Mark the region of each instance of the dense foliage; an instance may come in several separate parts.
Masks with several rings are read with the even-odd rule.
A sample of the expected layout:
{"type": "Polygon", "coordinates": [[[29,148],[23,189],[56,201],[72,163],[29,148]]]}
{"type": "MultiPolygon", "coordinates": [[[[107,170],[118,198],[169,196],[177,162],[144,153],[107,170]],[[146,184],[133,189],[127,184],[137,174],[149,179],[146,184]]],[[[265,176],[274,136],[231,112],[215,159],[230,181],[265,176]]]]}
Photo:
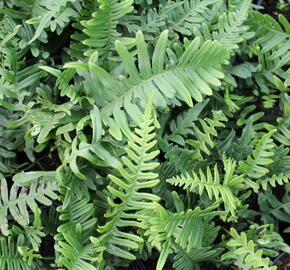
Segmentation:
{"type": "MultiPolygon", "coordinates": [[[[290,24],[282,13],[273,19],[259,3],[248,0],[47,0],[6,0],[0,2],[0,51],[1,55],[0,80],[0,270],[67,270],[155,269],[200,270],[207,263],[228,269],[276,269],[273,262],[280,253],[290,253],[287,241],[290,231],[290,95],[290,24]]],[[[280,7],[287,10],[287,1],[279,1],[280,7]]]]}

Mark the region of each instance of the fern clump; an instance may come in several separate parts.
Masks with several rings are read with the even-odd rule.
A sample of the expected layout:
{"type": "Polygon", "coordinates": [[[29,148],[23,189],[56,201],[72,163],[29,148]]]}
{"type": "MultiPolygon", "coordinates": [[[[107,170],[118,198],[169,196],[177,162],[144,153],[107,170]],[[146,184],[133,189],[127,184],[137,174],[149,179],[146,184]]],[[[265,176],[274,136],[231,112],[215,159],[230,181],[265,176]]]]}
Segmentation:
{"type": "Polygon", "coordinates": [[[270,1],[232,0],[58,0],[8,0],[0,2],[0,250],[0,270],[114,270],[129,269],[185,270],[218,269],[273,270],[282,264],[281,255],[290,258],[289,240],[286,235],[290,232],[290,154],[290,68],[290,36],[286,2],[281,0],[273,13],[269,8],[270,1]]]}

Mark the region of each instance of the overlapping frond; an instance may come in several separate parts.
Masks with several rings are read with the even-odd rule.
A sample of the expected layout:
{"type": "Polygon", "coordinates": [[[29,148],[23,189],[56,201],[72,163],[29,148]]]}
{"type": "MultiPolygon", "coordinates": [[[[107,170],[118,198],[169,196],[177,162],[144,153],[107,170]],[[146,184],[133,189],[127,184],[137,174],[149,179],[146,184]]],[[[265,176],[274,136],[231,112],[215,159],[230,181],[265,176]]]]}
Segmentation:
{"type": "Polygon", "coordinates": [[[214,111],[212,112],[213,116],[213,119],[210,118],[200,119],[199,120],[201,127],[200,129],[196,124],[193,124],[193,127],[195,139],[189,139],[185,141],[190,145],[194,147],[194,157],[203,159],[201,152],[205,152],[208,156],[210,153],[209,148],[213,148],[215,144],[212,138],[218,136],[216,129],[216,128],[225,126],[223,122],[227,121],[227,117],[224,115],[222,111],[214,111]]]}
{"type": "Polygon", "coordinates": [[[232,238],[227,244],[232,251],[225,254],[222,258],[225,259],[234,258],[238,262],[243,263],[239,265],[248,269],[276,270],[276,266],[270,266],[272,263],[269,258],[262,257],[263,253],[263,249],[255,250],[255,244],[252,240],[248,241],[247,236],[245,232],[238,233],[233,227],[230,231],[232,238]]]}
{"type": "Polygon", "coordinates": [[[239,164],[239,170],[242,174],[243,173],[252,178],[259,178],[263,176],[270,171],[266,167],[267,165],[272,163],[273,161],[271,157],[275,154],[270,150],[274,147],[273,140],[274,139],[271,139],[272,134],[277,131],[276,130],[272,130],[264,135],[259,141],[255,147],[251,155],[248,156],[246,161],[240,161],[239,164]]]}
{"type": "Polygon", "coordinates": [[[36,267],[38,266],[33,263],[29,266],[28,262],[24,261],[23,258],[17,249],[19,247],[24,245],[25,243],[25,238],[22,236],[16,239],[16,242],[14,238],[10,237],[4,238],[6,237],[0,237],[0,269],[11,270],[31,270],[36,267]]]}
{"type": "Polygon", "coordinates": [[[86,21],[81,21],[81,23],[84,27],[83,32],[89,37],[81,42],[91,48],[84,53],[88,56],[97,50],[100,56],[107,54],[110,50],[114,48],[114,43],[118,37],[120,39],[120,35],[117,31],[117,25],[120,18],[129,13],[133,10],[133,0],[98,0],[99,5],[98,10],[92,13],[92,18],[86,21]]]}
{"type": "Polygon", "coordinates": [[[210,247],[203,247],[203,240],[206,236],[205,235],[208,218],[213,217],[222,213],[218,211],[213,211],[220,205],[217,203],[203,210],[198,207],[193,210],[191,209],[178,213],[173,214],[166,210],[160,205],[155,209],[153,218],[149,211],[144,211],[144,216],[143,220],[145,232],[145,236],[147,236],[149,242],[161,252],[156,269],[161,270],[164,266],[169,255],[175,253],[174,262],[176,269],[187,269],[186,266],[191,266],[198,267],[197,263],[207,260],[218,255],[220,251],[219,249],[214,252],[209,252],[210,247]]]}
{"type": "Polygon", "coordinates": [[[142,228],[141,220],[143,215],[138,212],[143,209],[155,209],[155,204],[160,198],[153,194],[149,193],[148,189],[152,188],[159,182],[157,174],[152,171],[160,164],[152,161],[159,153],[159,150],[151,151],[156,143],[154,139],[155,134],[153,132],[154,129],[152,117],[152,108],[149,102],[144,113],[143,119],[138,128],[135,129],[135,134],[129,133],[128,136],[129,141],[126,150],[127,155],[122,157],[124,167],[117,168],[120,175],[108,175],[112,183],[107,187],[111,195],[108,199],[108,202],[111,207],[110,211],[105,214],[107,220],[105,225],[99,226],[98,231],[100,234],[98,238],[92,238],[93,243],[95,244],[98,251],[98,262],[102,264],[106,253],[129,260],[134,260],[135,256],[131,252],[138,249],[143,240],[140,236],[131,232],[125,231],[125,228],[132,227],[142,228]],[[115,202],[116,198],[121,202],[115,202]]]}
{"type": "Polygon", "coordinates": [[[137,63],[126,47],[119,41],[116,42],[116,49],[120,56],[127,74],[128,78],[122,76],[122,80],[117,80],[113,77],[101,67],[91,62],[87,64],[76,62],[66,64],[65,67],[70,68],[74,68],[86,77],[87,81],[85,86],[88,95],[93,97],[96,103],[100,107],[102,119],[104,124],[110,127],[109,131],[116,139],[121,139],[121,131],[122,127],[127,126],[127,121],[129,117],[137,124],[140,122],[142,113],[136,103],[141,105],[144,109],[149,96],[153,94],[153,106],[157,109],[166,110],[170,104],[175,103],[179,100],[186,102],[189,106],[193,106],[193,99],[200,103],[203,99],[203,95],[212,95],[213,91],[212,87],[217,87],[221,85],[220,79],[223,78],[223,74],[220,70],[220,65],[224,63],[228,56],[226,48],[216,41],[207,41],[201,44],[200,39],[196,38],[188,45],[179,60],[174,63],[167,66],[166,53],[168,31],[164,31],[160,36],[155,47],[151,62],[147,47],[142,32],[138,32],[136,36],[137,52],[137,63]]]}
{"type": "Polygon", "coordinates": [[[46,205],[51,205],[52,201],[58,198],[56,191],[58,190],[58,186],[55,181],[42,181],[37,178],[32,181],[28,186],[20,186],[20,184],[16,183],[13,184],[9,193],[6,179],[2,177],[0,181],[1,186],[0,215],[1,220],[0,227],[2,234],[8,235],[9,231],[8,226],[8,212],[12,215],[13,219],[19,224],[23,226],[28,225],[30,221],[29,216],[29,210],[31,210],[34,214],[37,210],[40,214],[40,210],[36,202],[46,205]]]}
{"type": "Polygon", "coordinates": [[[189,188],[191,191],[195,191],[201,195],[205,190],[209,197],[211,199],[215,198],[216,202],[222,199],[225,205],[225,209],[231,212],[234,216],[238,203],[239,205],[239,200],[235,194],[237,190],[238,190],[244,186],[243,179],[243,175],[235,175],[236,166],[236,162],[225,157],[223,158],[224,170],[225,172],[223,177],[223,181],[221,183],[221,177],[218,168],[217,164],[215,164],[213,174],[209,166],[207,167],[206,174],[200,169],[199,171],[199,175],[193,171],[185,173],[167,180],[170,184],[181,187],[185,189],[189,188]]]}
{"type": "Polygon", "coordinates": [[[259,54],[265,55],[266,60],[273,62],[272,67],[267,67],[272,69],[277,70],[285,65],[289,64],[290,58],[290,25],[286,17],[281,14],[278,17],[278,22],[273,18],[267,14],[264,14],[254,11],[250,13],[250,19],[252,27],[255,31],[255,37],[254,44],[260,48],[259,54]]]}

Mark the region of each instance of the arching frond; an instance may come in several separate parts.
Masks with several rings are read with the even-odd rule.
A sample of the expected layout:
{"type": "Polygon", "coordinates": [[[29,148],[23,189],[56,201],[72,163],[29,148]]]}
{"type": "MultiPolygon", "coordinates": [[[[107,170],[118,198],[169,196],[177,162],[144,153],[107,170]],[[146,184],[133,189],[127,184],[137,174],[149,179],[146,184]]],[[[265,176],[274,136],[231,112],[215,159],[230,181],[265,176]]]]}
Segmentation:
{"type": "Polygon", "coordinates": [[[129,117],[137,124],[140,120],[142,114],[136,103],[141,105],[144,109],[149,96],[154,95],[153,104],[156,109],[166,110],[170,104],[177,102],[176,100],[182,100],[192,107],[193,103],[192,98],[199,102],[203,101],[203,95],[212,95],[212,86],[220,86],[223,75],[219,70],[220,64],[224,63],[228,56],[227,50],[222,45],[215,41],[207,41],[201,45],[199,38],[194,39],[186,49],[178,61],[168,66],[166,62],[167,30],[160,35],[152,57],[152,61],[150,61],[149,53],[142,33],[138,32],[136,37],[138,62],[136,63],[133,57],[122,43],[118,41],[116,43],[116,48],[123,62],[128,77],[118,81],[114,78],[102,68],[92,63],[87,64],[76,62],[66,64],[66,68],[74,68],[86,77],[87,81],[86,87],[88,95],[93,97],[96,103],[100,107],[102,119],[104,124],[110,127],[109,131],[116,139],[121,139],[121,131],[122,127],[127,126],[127,122],[129,117]]]}

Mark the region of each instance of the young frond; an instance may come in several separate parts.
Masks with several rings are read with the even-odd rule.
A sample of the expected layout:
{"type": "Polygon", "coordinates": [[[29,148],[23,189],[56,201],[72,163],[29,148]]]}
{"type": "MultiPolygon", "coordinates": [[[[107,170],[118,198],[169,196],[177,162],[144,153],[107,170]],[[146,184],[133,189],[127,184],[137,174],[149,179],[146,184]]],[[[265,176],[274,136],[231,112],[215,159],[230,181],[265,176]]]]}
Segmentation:
{"type": "Polygon", "coordinates": [[[255,244],[252,240],[248,241],[247,236],[245,232],[238,233],[233,227],[230,231],[232,237],[233,238],[226,243],[230,247],[230,251],[222,256],[222,259],[228,259],[232,258],[236,261],[242,262],[242,265],[238,265],[246,269],[269,270],[275,270],[277,266],[270,266],[271,262],[269,258],[262,258],[263,253],[263,249],[255,250],[255,244]]]}
{"type": "Polygon", "coordinates": [[[195,155],[194,153],[194,158],[199,159],[197,158],[203,159],[201,152],[205,152],[208,156],[210,153],[208,147],[213,148],[215,144],[212,139],[213,136],[218,136],[216,129],[216,128],[225,126],[223,122],[227,121],[227,117],[224,115],[222,111],[213,111],[213,119],[207,118],[203,119],[199,119],[199,122],[202,128],[200,128],[195,124],[193,124],[194,135],[197,139],[188,139],[186,142],[190,145],[194,147],[195,155]]]}
{"type": "Polygon", "coordinates": [[[276,132],[276,130],[272,130],[264,135],[261,139],[257,144],[251,155],[248,156],[246,161],[240,161],[239,164],[239,171],[250,177],[255,179],[259,178],[263,176],[269,172],[269,169],[265,167],[273,162],[272,158],[271,157],[275,154],[270,150],[274,147],[273,140],[274,139],[271,139],[272,134],[276,132]]]}
{"type": "Polygon", "coordinates": [[[137,250],[143,241],[141,237],[131,232],[126,232],[124,228],[133,227],[141,228],[143,224],[138,220],[142,219],[142,214],[138,213],[143,209],[155,209],[159,197],[149,192],[148,189],[152,188],[159,182],[157,174],[152,171],[160,164],[152,161],[160,152],[157,150],[151,151],[156,143],[155,136],[153,122],[151,117],[152,111],[151,104],[148,103],[142,121],[136,129],[134,134],[129,131],[128,136],[129,141],[126,149],[127,155],[122,157],[124,167],[118,167],[120,176],[108,175],[112,183],[107,187],[111,195],[107,200],[112,209],[104,215],[107,219],[106,225],[99,226],[98,231],[101,236],[92,239],[99,251],[98,259],[101,264],[104,258],[104,253],[108,253],[118,257],[134,261],[135,257],[130,250],[137,250]],[[119,203],[114,202],[115,199],[119,199],[119,203]],[[147,189],[146,192],[141,190],[147,189]]]}
{"type": "Polygon", "coordinates": [[[3,178],[0,181],[0,191],[1,195],[0,204],[0,221],[1,219],[0,228],[2,234],[7,235],[9,234],[8,223],[8,211],[15,221],[22,226],[26,226],[30,223],[29,214],[30,209],[34,214],[37,210],[40,214],[40,209],[37,204],[37,202],[46,205],[52,205],[52,200],[56,200],[58,196],[56,192],[59,188],[56,181],[43,181],[37,178],[32,181],[29,185],[20,186],[18,183],[14,183],[8,193],[7,179],[3,178]]]}
{"type": "Polygon", "coordinates": [[[167,180],[170,184],[181,187],[184,189],[190,188],[190,191],[195,191],[201,195],[205,190],[209,197],[209,199],[214,199],[218,202],[221,198],[224,203],[226,210],[231,212],[232,215],[235,215],[235,211],[239,202],[239,198],[235,195],[236,191],[243,187],[244,187],[243,179],[243,175],[235,175],[236,166],[236,162],[223,156],[224,172],[223,180],[221,183],[221,176],[218,170],[217,164],[215,164],[213,174],[209,166],[207,167],[206,174],[200,169],[198,174],[194,172],[182,174],[167,180]]]}

